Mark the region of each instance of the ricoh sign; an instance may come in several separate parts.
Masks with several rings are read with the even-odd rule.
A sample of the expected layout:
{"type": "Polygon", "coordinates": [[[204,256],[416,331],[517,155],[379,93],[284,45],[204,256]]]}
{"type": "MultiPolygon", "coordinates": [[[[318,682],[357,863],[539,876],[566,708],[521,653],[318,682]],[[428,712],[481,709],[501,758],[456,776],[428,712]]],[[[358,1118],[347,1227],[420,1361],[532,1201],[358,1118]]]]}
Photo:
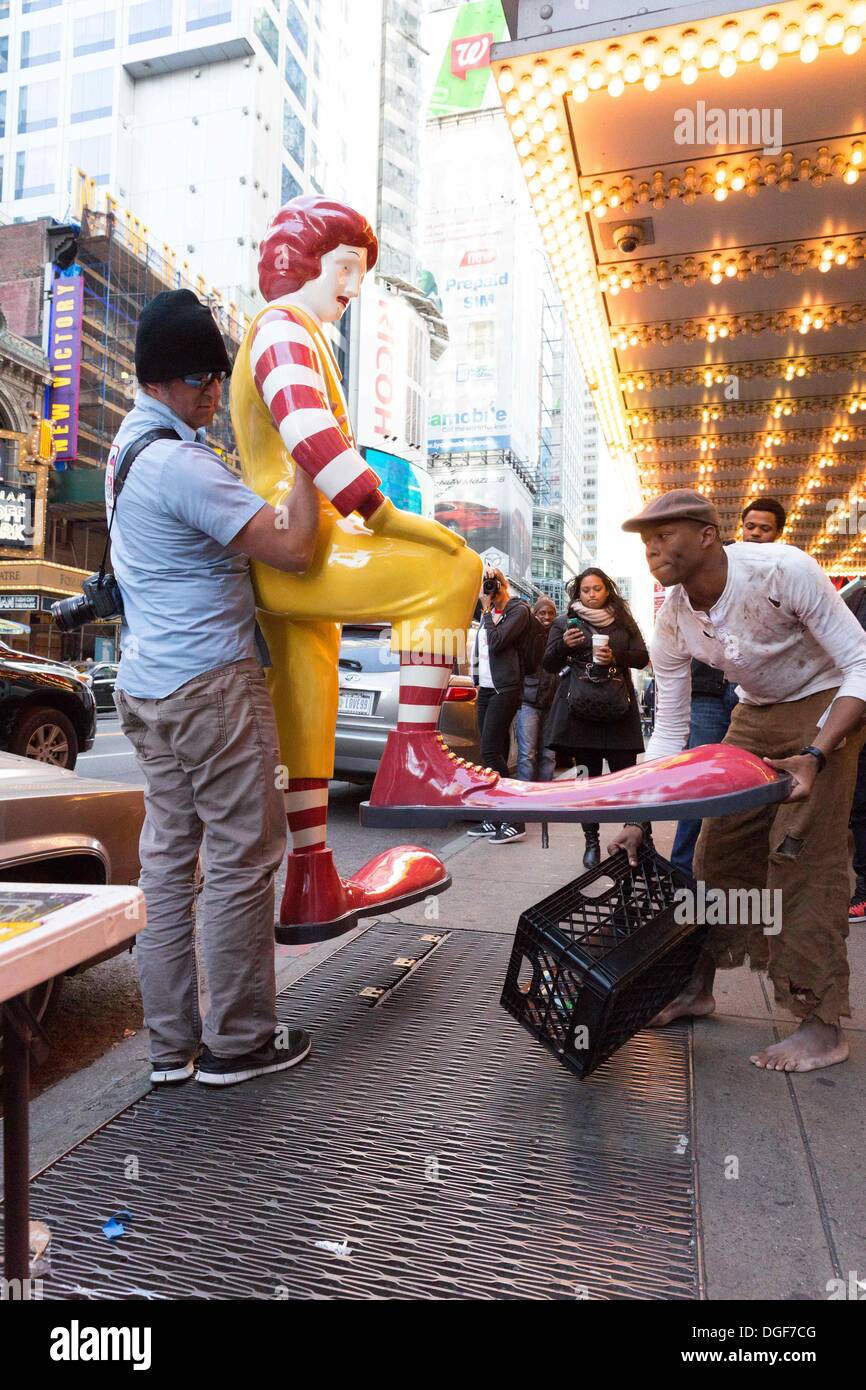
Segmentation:
{"type": "Polygon", "coordinates": [[[393,294],[377,284],[375,290],[365,298],[362,325],[362,360],[358,418],[358,443],[364,447],[377,449],[409,459],[426,456],[425,415],[422,403],[426,396],[426,368],[429,352],[426,329],[402,296],[393,294]]]}

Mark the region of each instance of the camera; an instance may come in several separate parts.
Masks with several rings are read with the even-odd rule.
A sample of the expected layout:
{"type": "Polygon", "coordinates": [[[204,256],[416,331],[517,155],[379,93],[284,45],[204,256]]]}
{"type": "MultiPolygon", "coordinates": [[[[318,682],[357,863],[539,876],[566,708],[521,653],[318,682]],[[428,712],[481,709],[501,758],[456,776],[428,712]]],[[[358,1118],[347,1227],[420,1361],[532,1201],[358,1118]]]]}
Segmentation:
{"type": "Polygon", "coordinates": [[[613,230],[612,236],[615,247],[620,251],[627,254],[633,253],[639,246],[644,244],[646,236],[643,226],[639,223],[633,224],[622,224],[613,230]]]}
{"type": "Polygon", "coordinates": [[[123,612],[123,599],[114,574],[97,573],[90,576],[83,582],[81,595],[55,602],[51,607],[51,615],[60,630],[65,633],[71,632],[90,622],[122,616],[123,612]]]}
{"type": "Polygon", "coordinates": [[[494,576],[484,578],[482,589],[485,595],[490,596],[495,595],[498,591],[500,587],[500,581],[494,576]]]}

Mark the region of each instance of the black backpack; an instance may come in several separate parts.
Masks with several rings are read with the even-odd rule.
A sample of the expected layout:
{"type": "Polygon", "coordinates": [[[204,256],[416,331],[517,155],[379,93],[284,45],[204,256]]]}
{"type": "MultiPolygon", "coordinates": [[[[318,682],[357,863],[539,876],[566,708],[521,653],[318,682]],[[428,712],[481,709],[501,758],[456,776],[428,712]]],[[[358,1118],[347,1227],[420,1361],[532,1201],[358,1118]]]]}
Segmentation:
{"type": "Polygon", "coordinates": [[[521,669],[523,677],[535,675],[541,666],[542,661],[547,641],[547,632],[530,611],[529,623],[523,637],[520,652],[521,669]]]}

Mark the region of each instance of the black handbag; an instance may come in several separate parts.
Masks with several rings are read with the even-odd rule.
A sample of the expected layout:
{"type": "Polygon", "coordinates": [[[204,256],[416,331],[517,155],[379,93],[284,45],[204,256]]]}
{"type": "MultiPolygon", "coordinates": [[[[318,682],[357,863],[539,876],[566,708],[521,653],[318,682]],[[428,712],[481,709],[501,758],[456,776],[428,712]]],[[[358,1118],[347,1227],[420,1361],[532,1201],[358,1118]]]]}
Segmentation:
{"type": "Polygon", "coordinates": [[[614,665],[610,666],[572,659],[567,695],[567,701],[570,714],[579,719],[594,723],[618,722],[628,714],[631,704],[631,694],[626,676],[614,665]]]}

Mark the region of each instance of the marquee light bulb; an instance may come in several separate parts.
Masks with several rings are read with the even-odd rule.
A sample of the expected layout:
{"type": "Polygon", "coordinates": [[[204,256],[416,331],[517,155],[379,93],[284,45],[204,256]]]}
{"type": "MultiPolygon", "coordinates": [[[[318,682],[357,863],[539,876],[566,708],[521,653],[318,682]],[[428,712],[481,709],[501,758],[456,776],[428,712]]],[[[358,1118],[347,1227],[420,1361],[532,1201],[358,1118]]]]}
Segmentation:
{"type": "Polygon", "coordinates": [[[786,26],[782,38],[782,45],[783,51],[790,54],[796,52],[800,46],[801,38],[800,30],[797,24],[792,23],[786,26]]]}
{"type": "Polygon", "coordinates": [[[819,46],[817,40],[814,36],[808,35],[803,41],[800,50],[800,59],[805,63],[811,63],[817,58],[819,51],[819,46]]]}
{"type": "Polygon", "coordinates": [[[772,12],[765,16],[760,28],[760,36],[764,44],[771,44],[775,43],[781,32],[781,26],[778,13],[772,12]]]}
{"type": "Polygon", "coordinates": [[[550,71],[548,65],[545,61],[541,60],[534,64],[532,72],[532,79],[535,86],[540,89],[544,87],[548,84],[550,77],[550,71]]]}
{"type": "Polygon", "coordinates": [[[696,62],[690,60],[684,65],[681,75],[681,79],[685,85],[691,85],[696,82],[699,74],[699,70],[696,62]]]}
{"type": "Polygon", "coordinates": [[[560,68],[554,72],[552,80],[552,90],[557,97],[563,96],[568,89],[568,77],[564,69],[560,68]]]}
{"type": "Polygon", "coordinates": [[[675,76],[679,72],[681,64],[680,54],[676,48],[668,48],[665,52],[662,62],[662,69],[665,75],[669,77],[675,76]]]}
{"type": "Polygon", "coordinates": [[[657,90],[660,85],[661,79],[659,71],[655,68],[650,68],[646,73],[644,77],[644,86],[646,90],[651,92],[657,90]]]}
{"type": "Polygon", "coordinates": [[[623,74],[624,78],[626,82],[632,84],[641,80],[642,72],[642,68],[640,60],[636,55],[632,54],[627,58],[623,74]]]}
{"type": "Polygon", "coordinates": [[[809,6],[806,13],[805,24],[806,33],[810,36],[816,37],[821,33],[824,23],[823,5],[815,3],[809,6]]]}
{"type": "Polygon", "coordinates": [[[600,63],[594,62],[590,67],[587,77],[587,84],[590,90],[598,90],[603,86],[605,78],[604,69],[600,63]]]}
{"type": "Polygon", "coordinates": [[[752,62],[756,60],[760,52],[760,44],[757,33],[749,32],[743,38],[740,48],[740,57],[745,62],[752,62]]]}
{"type": "Polygon", "coordinates": [[[534,98],[535,92],[534,84],[530,78],[523,78],[520,83],[518,90],[521,98],[526,104],[534,98]]]}
{"type": "Polygon", "coordinates": [[[824,33],[824,39],[827,44],[831,46],[836,46],[842,43],[845,31],[845,23],[841,15],[835,14],[828,19],[824,33]]]}
{"type": "Polygon", "coordinates": [[[589,94],[589,87],[585,82],[581,81],[574,86],[572,93],[573,98],[576,102],[581,103],[585,102],[588,98],[589,94]]]}
{"type": "Polygon", "coordinates": [[[719,66],[720,75],[724,78],[729,78],[734,75],[737,69],[737,64],[736,57],[730,53],[725,53],[722,56],[719,66]]]}
{"type": "Polygon", "coordinates": [[[766,46],[761,50],[760,59],[760,65],[763,70],[770,71],[778,64],[779,56],[777,51],[774,47],[766,46]]]}
{"type": "Polygon", "coordinates": [[[617,97],[623,93],[625,85],[623,77],[617,73],[610,77],[608,84],[608,92],[610,96],[617,97]]]}
{"type": "Polygon", "coordinates": [[[680,51],[683,59],[688,62],[696,58],[699,50],[698,35],[696,29],[686,29],[681,36],[680,51]]]}
{"type": "Polygon", "coordinates": [[[845,32],[842,44],[843,51],[847,54],[854,54],[861,48],[862,39],[858,28],[854,27],[850,27],[845,32]]]}
{"type": "Polygon", "coordinates": [[[605,67],[610,75],[621,72],[623,66],[624,60],[621,48],[617,45],[612,45],[607,51],[605,58],[605,67]]]}
{"type": "Polygon", "coordinates": [[[506,67],[501,70],[497,79],[498,89],[504,94],[512,92],[515,86],[515,79],[512,70],[506,67]]]}
{"type": "Polygon", "coordinates": [[[706,69],[710,69],[718,65],[720,52],[718,43],[712,39],[708,39],[703,45],[701,51],[701,65],[706,69]]]}

